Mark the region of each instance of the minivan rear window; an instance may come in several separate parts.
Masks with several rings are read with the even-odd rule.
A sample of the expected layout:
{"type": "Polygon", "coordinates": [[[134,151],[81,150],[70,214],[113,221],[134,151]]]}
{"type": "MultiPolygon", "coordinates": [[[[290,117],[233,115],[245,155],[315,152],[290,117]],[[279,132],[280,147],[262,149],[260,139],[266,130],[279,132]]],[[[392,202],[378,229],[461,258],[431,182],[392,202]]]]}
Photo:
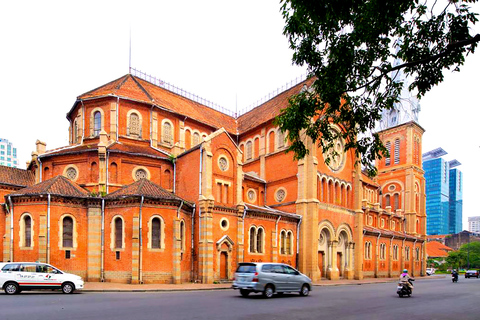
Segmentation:
{"type": "Polygon", "coordinates": [[[250,265],[239,265],[236,272],[241,273],[255,273],[256,271],[256,265],[252,265],[254,264],[250,265]]]}
{"type": "Polygon", "coordinates": [[[9,264],[5,265],[2,269],[2,271],[19,271],[20,269],[20,264],[9,264]]]}

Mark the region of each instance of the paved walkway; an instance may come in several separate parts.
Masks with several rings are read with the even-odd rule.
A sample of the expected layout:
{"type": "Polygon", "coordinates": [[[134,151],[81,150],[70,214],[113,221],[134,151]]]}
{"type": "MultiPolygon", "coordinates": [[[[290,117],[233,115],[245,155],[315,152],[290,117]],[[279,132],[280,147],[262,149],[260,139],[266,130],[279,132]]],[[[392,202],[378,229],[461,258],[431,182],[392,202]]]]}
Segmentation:
{"type": "MultiPolygon", "coordinates": [[[[225,290],[231,288],[231,283],[213,284],[186,283],[180,284],[126,284],[107,282],[86,282],[83,292],[153,292],[176,291],[186,291],[209,290],[225,290]]],[[[330,286],[355,285],[396,282],[399,278],[395,277],[396,278],[371,278],[360,280],[326,280],[318,281],[313,284],[315,286],[330,286]]],[[[435,276],[423,277],[417,277],[417,279],[432,279],[445,277],[445,275],[433,275],[435,276]]]]}

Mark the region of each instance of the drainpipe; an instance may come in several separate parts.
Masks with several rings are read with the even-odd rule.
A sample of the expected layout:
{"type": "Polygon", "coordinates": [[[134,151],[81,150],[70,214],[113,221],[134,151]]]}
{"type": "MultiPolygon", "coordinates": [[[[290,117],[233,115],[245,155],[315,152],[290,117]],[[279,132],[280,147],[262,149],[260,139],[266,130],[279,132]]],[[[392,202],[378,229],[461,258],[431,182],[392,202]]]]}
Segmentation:
{"type": "Polygon", "coordinates": [[[37,159],[39,163],[39,183],[42,182],[42,171],[43,171],[42,167],[42,163],[40,158],[38,155],[37,159]]]}
{"type": "MultiPolygon", "coordinates": [[[[83,124],[82,129],[82,134],[81,143],[82,145],[84,140],[85,134],[85,117],[86,119],[85,109],[86,109],[84,105],[83,100],[80,100],[80,101],[82,105],[82,120],[83,124]]],[[[75,137],[77,134],[78,133],[75,133],[75,137]]]]}
{"type": "Polygon", "coordinates": [[[194,261],[193,256],[195,252],[195,250],[194,243],[195,245],[194,238],[194,221],[195,215],[196,205],[194,202],[193,207],[191,219],[192,223],[191,232],[191,280],[193,283],[194,275],[194,261]]]}
{"type": "Polygon", "coordinates": [[[47,263],[50,263],[50,222],[50,210],[51,200],[51,196],[52,195],[48,194],[47,214],[47,240],[46,257],[47,263]]]}
{"type": "Polygon", "coordinates": [[[300,219],[297,225],[296,245],[296,267],[298,270],[299,258],[299,238],[300,228],[302,221],[302,216],[300,216],[300,219]]]}
{"type": "Polygon", "coordinates": [[[11,213],[10,220],[10,262],[13,262],[13,256],[14,258],[13,250],[14,252],[13,243],[13,239],[14,225],[13,221],[14,215],[14,210],[12,201],[10,196],[8,196],[8,198],[10,205],[10,215],[11,213]]]}
{"type": "Polygon", "coordinates": [[[267,185],[265,182],[264,187],[264,205],[268,204],[267,203],[267,185]]]}
{"type": "MultiPolygon", "coordinates": [[[[174,171],[173,176],[173,192],[175,195],[176,185],[176,160],[174,157],[173,162],[173,167],[174,171]]],[[[183,200],[182,203],[183,205],[183,200]]]]}
{"type": "Polygon", "coordinates": [[[202,178],[203,160],[203,148],[200,148],[200,162],[199,179],[199,195],[202,195],[202,178]]]}
{"type": "Polygon", "coordinates": [[[101,276],[100,280],[101,282],[105,282],[104,262],[104,251],[105,253],[104,246],[105,237],[104,233],[105,213],[105,199],[102,198],[101,209],[101,276]]]}
{"type": "Polygon", "coordinates": [[[106,194],[108,194],[109,188],[109,169],[108,171],[109,165],[108,166],[109,162],[109,152],[107,149],[106,158],[106,194]]]}
{"type": "MultiPolygon", "coordinates": [[[[416,269],[415,266],[415,258],[413,259],[414,261],[412,265],[412,274],[414,277],[414,270],[416,269]]],[[[412,254],[416,253],[416,248],[415,248],[417,241],[417,239],[415,239],[414,243],[413,250],[412,254]]]]}
{"type": "Polygon", "coordinates": [[[141,201],[139,212],[139,283],[142,284],[143,284],[142,268],[143,268],[142,259],[142,211],[144,199],[144,197],[142,194],[141,201]]]}

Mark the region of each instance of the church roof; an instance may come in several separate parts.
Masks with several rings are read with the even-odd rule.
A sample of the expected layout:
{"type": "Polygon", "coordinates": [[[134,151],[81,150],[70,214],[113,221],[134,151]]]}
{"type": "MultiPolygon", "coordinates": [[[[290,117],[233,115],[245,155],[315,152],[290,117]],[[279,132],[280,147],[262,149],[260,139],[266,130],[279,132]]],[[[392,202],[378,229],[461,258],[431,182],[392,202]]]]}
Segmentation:
{"type": "Polygon", "coordinates": [[[179,202],[183,201],[190,206],[193,205],[186,201],[156,184],[147,179],[143,178],[129,185],[127,185],[105,196],[105,199],[115,199],[133,197],[139,197],[143,196],[147,198],[161,199],[166,200],[171,200],[179,202]]]}
{"type": "Polygon", "coordinates": [[[414,239],[421,240],[421,239],[422,238],[411,235],[407,234],[407,233],[390,230],[381,229],[368,226],[364,226],[363,229],[367,232],[372,233],[376,235],[380,234],[388,236],[394,236],[400,238],[414,239]]]}
{"type": "Polygon", "coordinates": [[[5,166],[0,166],[0,185],[8,185],[21,187],[25,187],[33,185],[35,181],[34,173],[32,171],[23,169],[16,168],[5,166]]]}
{"type": "Polygon", "coordinates": [[[292,218],[300,220],[301,216],[297,214],[285,212],[283,211],[277,210],[273,208],[266,206],[259,206],[251,204],[245,204],[245,205],[247,212],[258,212],[270,214],[292,218]]]}
{"type": "Polygon", "coordinates": [[[52,178],[39,183],[19,190],[8,195],[10,196],[45,195],[49,194],[54,195],[70,197],[82,198],[89,197],[89,192],[78,185],[74,182],[61,175],[59,175],[52,178]]]}
{"type": "Polygon", "coordinates": [[[426,249],[428,258],[429,257],[447,257],[449,251],[453,251],[453,249],[437,241],[430,241],[426,243],[426,249]]]}
{"type": "Polygon", "coordinates": [[[84,100],[94,98],[109,96],[116,96],[156,105],[161,108],[164,108],[170,111],[190,118],[213,127],[218,128],[224,127],[229,133],[237,134],[236,125],[236,121],[233,117],[182,96],[130,74],[128,74],[120,78],[95,89],[78,96],[77,100],[84,100]]]}

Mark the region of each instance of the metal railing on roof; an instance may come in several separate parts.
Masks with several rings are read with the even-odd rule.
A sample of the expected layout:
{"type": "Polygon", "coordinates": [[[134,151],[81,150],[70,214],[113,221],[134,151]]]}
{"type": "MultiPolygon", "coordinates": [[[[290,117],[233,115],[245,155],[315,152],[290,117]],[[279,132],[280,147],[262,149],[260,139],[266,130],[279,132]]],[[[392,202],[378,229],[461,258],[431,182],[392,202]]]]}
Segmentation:
{"type": "Polygon", "coordinates": [[[304,74],[288,82],[250,105],[236,112],[196,95],[176,86],[137,69],[130,67],[130,74],[158,86],[170,91],[181,96],[196,102],[227,115],[237,118],[246,113],[259,106],[283,92],[295,86],[307,78],[307,74],[304,74]]]}

